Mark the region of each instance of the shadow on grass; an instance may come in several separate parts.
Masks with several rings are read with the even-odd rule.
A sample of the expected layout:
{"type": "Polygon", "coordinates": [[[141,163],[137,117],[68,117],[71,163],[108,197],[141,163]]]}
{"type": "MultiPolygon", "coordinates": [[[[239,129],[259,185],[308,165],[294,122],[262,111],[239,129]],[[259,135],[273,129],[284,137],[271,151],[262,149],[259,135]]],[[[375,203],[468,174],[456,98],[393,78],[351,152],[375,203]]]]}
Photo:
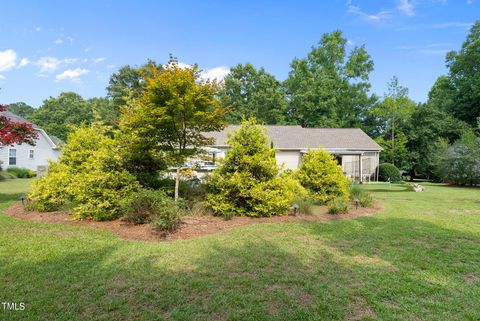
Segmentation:
{"type": "Polygon", "coordinates": [[[0,193],[0,204],[3,203],[8,203],[18,201],[22,199],[20,198],[25,196],[25,194],[24,193],[20,193],[8,194],[0,193]]]}
{"type": "MultiPolygon", "coordinates": [[[[328,223],[304,223],[293,226],[304,234],[283,235],[259,229],[255,237],[243,238],[237,232],[238,239],[224,235],[191,241],[157,245],[99,239],[77,235],[61,239],[55,238],[41,239],[33,234],[23,241],[14,239],[4,250],[11,255],[0,257],[0,273],[4,287],[1,298],[26,302],[26,311],[0,314],[0,319],[115,320],[299,320],[394,319],[403,320],[419,318],[425,320],[479,318],[480,291],[474,292],[461,278],[462,273],[479,273],[479,236],[443,228],[426,222],[407,219],[380,219],[368,217],[356,220],[328,223]]],[[[282,228],[288,229],[290,225],[284,224],[282,228]]]]}

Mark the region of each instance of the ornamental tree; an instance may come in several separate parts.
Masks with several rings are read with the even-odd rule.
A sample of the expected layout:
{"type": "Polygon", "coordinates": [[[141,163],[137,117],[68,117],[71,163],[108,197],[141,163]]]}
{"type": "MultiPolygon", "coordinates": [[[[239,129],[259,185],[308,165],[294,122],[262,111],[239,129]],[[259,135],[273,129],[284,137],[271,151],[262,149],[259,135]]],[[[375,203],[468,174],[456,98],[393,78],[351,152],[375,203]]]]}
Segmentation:
{"type": "MultiPolygon", "coordinates": [[[[31,145],[35,145],[35,141],[38,137],[38,136],[33,127],[32,124],[13,121],[3,114],[0,114],[0,145],[3,146],[26,143],[31,145]]],[[[0,104],[0,112],[6,112],[8,106],[0,104]]]]}
{"type": "Polygon", "coordinates": [[[213,142],[204,136],[203,132],[217,131],[222,129],[225,125],[223,119],[225,111],[216,99],[219,89],[216,82],[202,81],[200,77],[200,72],[196,66],[184,68],[180,67],[175,60],[171,60],[165,68],[160,70],[151,64],[144,75],[145,83],[144,89],[138,98],[133,98],[123,107],[120,127],[122,132],[133,137],[131,141],[141,147],[140,149],[149,152],[153,155],[161,153],[170,164],[177,167],[177,177],[175,187],[175,199],[177,199],[180,173],[179,168],[188,158],[198,153],[200,147],[209,145],[213,142]]]}

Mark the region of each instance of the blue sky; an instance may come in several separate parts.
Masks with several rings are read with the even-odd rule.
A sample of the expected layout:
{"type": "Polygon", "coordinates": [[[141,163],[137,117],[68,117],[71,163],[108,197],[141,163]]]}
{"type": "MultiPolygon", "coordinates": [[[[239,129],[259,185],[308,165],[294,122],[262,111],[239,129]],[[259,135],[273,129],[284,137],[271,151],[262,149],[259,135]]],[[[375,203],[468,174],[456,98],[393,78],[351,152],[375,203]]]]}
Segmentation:
{"type": "Polygon", "coordinates": [[[312,45],[316,44],[323,33],[341,29],[348,40],[349,48],[364,44],[375,62],[375,70],[370,77],[373,92],[383,96],[388,80],[396,74],[401,83],[409,88],[411,98],[417,101],[425,101],[429,91],[437,76],[445,72],[445,53],[451,50],[458,50],[465,38],[472,23],[479,18],[480,0],[427,0],[357,1],[353,0],[311,1],[100,1],[3,1],[0,5],[2,15],[0,29],[0,103],[23,101],[37,108],[44,99],[64,91],[75,91],[85,97],[104,96],[109,76],[124,64],[141,65],[149,58],[165,63],[172,52],[181,62],[189,64],[198,63],[208,77],[221,77],[229,67],[241,63],[250,62],[257,67],[264,67],[281,81],[287,77],[292,59],[306,56],[312,45]]]}

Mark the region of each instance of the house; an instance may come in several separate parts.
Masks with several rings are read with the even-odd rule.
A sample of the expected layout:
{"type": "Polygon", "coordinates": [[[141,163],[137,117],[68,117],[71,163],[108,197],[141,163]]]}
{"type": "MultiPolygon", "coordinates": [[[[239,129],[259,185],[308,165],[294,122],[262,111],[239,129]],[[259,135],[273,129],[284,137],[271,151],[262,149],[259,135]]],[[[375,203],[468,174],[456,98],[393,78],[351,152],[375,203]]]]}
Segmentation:
{"type": "MultiPolygon", "coordinates": [[[[60,148],[62,141],[56,137],[49,135],[40,127],[32,124],[38,135],[35,147],[25,143],[11,146],[4,146],[0,148],[0,157],[1,165],[3,169],[10,167],[26,168],[35,171],[45,171],[48,165],[48,160],[56,160],[60,154],[60,148]]],[[[23,118],[8,111],[5,111],[0,113],[15,122],[31,123],[23,118]]]]}
{"type": "MultiPolygon", "coordinates": [[[[378,180],[377,168],[379,163],[379,155],[382,149],[378,144],[359,128],[303,128],[300,126],[283,126],[273,125],[271,126],[265,126],[267,134],[276,151],[276,160],[278,165],[282,165],[284,169],[297,169],[301,163],[303,154],[308,153],[308,149],[316,149],[321,148],[336,156],[336,157],[346,176],[361,181],[378,180]]],[[[223,157],[228,150],[228,146],[226,142],[228,135],[240,127],[239,125],[229,125],[223,131],[205,133],[205,136],[214,139],[214,145],[209,147],[218,150],[215,157],[223,157]]]]}

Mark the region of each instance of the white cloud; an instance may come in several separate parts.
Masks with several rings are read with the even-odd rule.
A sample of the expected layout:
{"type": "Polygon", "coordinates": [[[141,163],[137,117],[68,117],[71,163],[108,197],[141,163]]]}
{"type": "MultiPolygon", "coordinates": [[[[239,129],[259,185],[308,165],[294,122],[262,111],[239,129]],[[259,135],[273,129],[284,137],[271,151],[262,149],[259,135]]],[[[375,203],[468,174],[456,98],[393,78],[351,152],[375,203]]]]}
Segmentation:
{"type": "Polygon", "coordinates": [[[412,3],[409,2],[409,0],[400,0],[399,3],[399,5],[397,7],[399,11],[409,16],[414,16],[415,14],[412,3]]]}
{"type": "Polygon", "coordinates": [[[210,69],[204,70],[201,75],[201,78],[205,80],[213,80],[222,81],[225,77],[227,75],[230,73],[230,68],[223,66],[218,66],[220,67],[215,67],[210,69]]]}
{"type": "Polygon", "coordinates": [[[8,49],[4,51],[0,51],[0,71],[6,71],[16,66],[16,62],[17,56],[14,50],[10,49],[8,49]]]}
{"type": "Polygon", "coordinates": [[[4,80],[7,78],[5,76],[1,75],[0,76],[0,80],[4,80]]]}
{"type": "Polygon", "coordinates": [[[96,64],[104,61],[107,59],[104,57],[98,57],[100,58],[93,59],[93,63],[96,64]]]}
{"type": "Polygon", "coordinates": [[[62,33],[61,36],[54,41],[55,44],[59,45],[65,43],[67,41],[68,41],[70,45],[74,45],[73,44],[74,39],[72,37],[68,36],[65,37],[62,33]]]}
{"type": "Polygon", "coordinates": [[[29,63],[30,65],[30,60],[27,58],[22,58],[19,63],[18,66],[20,68],[28,65],[29,63]]]}
{"type": "Polygon", "coordinates": [[[116,67],[115,66],[114,64],[110,64],[106,66],[108,69],[112,69],[116,67]]]}
{"type": "Polygon", "coordinates": [[[467,0],[466,3],[468,5],[469,5],[473,4],[473,0],[467,0]]]}
{"type": "Polygon", "coordinates": [[[63,63],[68,64],[72,64],[77,62],[79,60],[76,58],[65,58],[63,61],[63,63]]]}
{"type": "Polygon", "coordinates": [[[40,71],[40,74],[48,73],[52,73],[56,71],[62,64],[73,64],[79,61],[78,60],[77,58],[65,58],[61,60],[55,57],[42,57],[38,60],[37,60],[35,64],[40,68],[39,73],[40,71]]]}
{"type": "Polygon", "coordinates": [[[41,28],[39,27],[37,27],[35,28],[36,32],[40,32],[41,30],[41,28]]]}
{"type": "Polygon", "coordinates": [[[68,69],[63,72],[64,73],[58,74],[56,76],[56,80],[58,81],[65,80],[80,81],[80,77],[84,75],[89,73],[89,70],[81,68],[77,68],[75,69],[68,69]]]}
{"type": "Polygon", "coordinates": [[[60,60],[54,57],[41,57],[36,63],[36,65],[40,67],[40,73],[44,73],[46,72],[51,73],[55,71],[59,66],[62,62],[60,60]]]}
{"type": "Polygon", "coordinates": [[[381,11],[376,14],[369,14],[365,12],[362,11],[359,6],[357,6],[349,4],[348,7],[348,13],[354,14],[358,16],[364,20],[371,22],[378,22],[389,19],[392,15],[390,11],[381,11]]]}

